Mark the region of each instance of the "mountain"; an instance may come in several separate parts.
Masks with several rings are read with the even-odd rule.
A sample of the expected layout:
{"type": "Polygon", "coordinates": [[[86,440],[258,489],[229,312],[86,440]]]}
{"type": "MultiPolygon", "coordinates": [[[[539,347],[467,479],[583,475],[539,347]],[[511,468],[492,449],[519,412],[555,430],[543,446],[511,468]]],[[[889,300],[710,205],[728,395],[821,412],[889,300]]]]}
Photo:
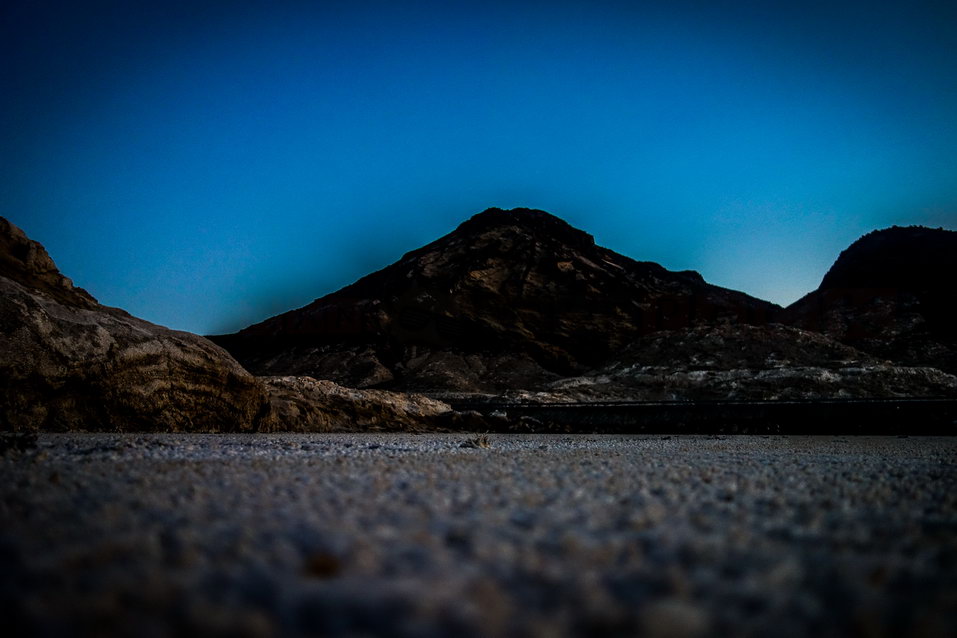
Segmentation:
{"type": "MultiPolygon", "coordinates": [[[[43,246],[27,237],[19,228],[0,216],[0,431],[188,431],[319,432],[342,431],[397,431],[487,429],[487,423],[479,417],[454,413],[446,403],[413,394],[345,388],[332,382],[293,376],[254,378],[224,350],[203,337],[158,326],[132,316],[120,309],[101,306],[94,297],[61,274],[43,246]]],[[[22,439],[4,438],[3,446],[18,445],[22,439]]]]}
{"type": "MultiPolygon", "coordinates": [[[[435,397],[495,392],[508,401],[762,399],[929,396],[957,396],[957,378],[930,367],[900,366],[811,331],[768,322],[779,308],[739,293],[708,285],[694,272],[670,272],[655,264],[634,261],[598,246],[589,235],[542,211],[491,209],[468,220],[450,234],[403,257],[399,262],[302,308],[220,338],[265,377],[255,378],[223,349],[200,336],[166,329],[102,304],[61,274],[43,247],[0,217],[0,430],[217,431],[323,431],[453,429],[487,430],[491,422],[476,414],[456,412],[435,397]],[[429,390],[433,397],[371,389],[340,387],[330,378],[346,384],[429,390]]],[[[788,309],[796,319],[821,319],[826,329],[870,321],[888,332],[888,341],[863,341],[866,347],[901,348],[922,365],[929,354],[954,352],[947,330],[953,317],[952,234],[930,231],[931,241],[902,250],[896,237],[891,250],[846,250],[812,299],[821,313],[800,314],[800,304],[788,309]],[[892,276],[898,276],[891,297],[882,291],[892,276]]],[[[493,427],[547,427],[519,421],[493,427]]],[[[923,237],[927,229],[900,229],[923,237]]],[[[854,331],[835,332],[847,340],[854,331]]]]}
{"type": "Polygon", "coordinates": [[[421,390],[496,391],[535,386],[599,366],[638,337],[659,331],[725,323],[766,323],[780,310],[777,306],[734,291],[710,285],[695,271],[672,272],[655,263],[636,261],[595,244],[592,236],[541,210],[492,208],[470,218],[449,234],[404,256],[397,262],[311,304],[258,323],[235,334],[210,337],[258,375],[307,375],[356,387],[384,387],[421,390]]]}
{"type": "Polygon", "coordinates": [[[250,375],[222,349],[202,337],[157,326],[134,317],[119,309],[106,307],[61,274],[45,249],[4,218],[0,218],[0,430],[221,431],[257,430],[270,426],[270,403],[264,384],[250,375]]]}
{"type": "Polygon", "coordinates": [[[932,366],[948,372],[957,372],[957,232],[916,226],[895,227],[868,233],[843,251],[823,279],[818,289],[788,307],[780,316],[780,320],[794,326],[820,332],[866,352],[906,365],[932,366]]]}

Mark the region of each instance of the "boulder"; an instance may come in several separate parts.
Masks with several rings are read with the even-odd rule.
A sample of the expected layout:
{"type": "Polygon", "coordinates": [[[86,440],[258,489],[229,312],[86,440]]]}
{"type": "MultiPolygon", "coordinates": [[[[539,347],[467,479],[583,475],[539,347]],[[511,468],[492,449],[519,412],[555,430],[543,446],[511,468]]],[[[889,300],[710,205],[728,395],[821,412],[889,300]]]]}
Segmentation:
{"type": "Polygon", "coordinates": [[[167,329],[129,315],[123,310],[102,306],[89,294],[60,273],[42,245],[27,238],[19,228],[0,217],[0,429],[19,431],[253,431],[273,428],[269,401],[263,384],[241,367],[227,352],[199,335],[167,329]]]}
{"type": "Polygon", "coordinates": [[[363,390],[348,388],[327,380],[319,380],[309,377],[262,377],[268,389],[273,412],[280,430],[296,432],[405,431],[439,428],[452,415],[450,406],[446,403],[419,395],[376,390],[363,390]]]}

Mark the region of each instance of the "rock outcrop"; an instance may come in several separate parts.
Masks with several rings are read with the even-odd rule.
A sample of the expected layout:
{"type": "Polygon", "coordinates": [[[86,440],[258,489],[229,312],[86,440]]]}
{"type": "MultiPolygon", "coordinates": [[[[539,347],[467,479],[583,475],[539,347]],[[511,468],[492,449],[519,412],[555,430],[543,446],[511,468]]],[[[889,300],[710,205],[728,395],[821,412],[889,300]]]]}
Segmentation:
{"type": "Polygon", "coordinates": [[[341,386],[333,382],[305,377],[263,377],[269,392],[273,413],[284,431],[303,432],[404,431],[432,430],[445,427],[453,416],[451,408],[448,404],[420,395],[374,390],[358,390],[341,386]]]}
{"type": "Polygon", "coordinates": [[[307,375],[352,386],[424,391],[494,392],[539,386],[598,366],[639,337],[659,331],[726,322],[763,324],[780,308],[745,294],[709,285],[696,272],[673,272],[653,263],[636,261],[596,245],[590,235],[543,211],[490,209],[461,224],[454,232],[404,256],[401,260],[303,308],[274,317],[232,335],[213,337],[254,373],[262,375],[307,375]]]}
{"type": "Polygon", "coordinates": [[[0,217],[0,430],[218,431],[245,431],[275,428],[265,387],[223,350],[203,337],[161,327],[134,317],[121,310],[100,305],[93,297],[60,274],[45,249],[8,221],[0,217]]]}
{"type": "Polygon", "coordinates": [[[818,331],[859,349],[904,365],[931,366],[950,372],[957,372],[957,232],[919,227],[894,227],[869,233],[855,242],[842,253],[823,279],[819,288],[788,307],[781,315],[781,321],[810,330],[818,331]]]}
{"type": "Polygon", "coordinates": [[[86,290],[75,286],[71,280],[61,274],[50,256],[42,245],[28,238],[23,231],[4,218],[0,216],[0,277],[15,281],[29,290],[41,293],[66,305],[83,308],[94,308],[99,304],[86,290]]]}

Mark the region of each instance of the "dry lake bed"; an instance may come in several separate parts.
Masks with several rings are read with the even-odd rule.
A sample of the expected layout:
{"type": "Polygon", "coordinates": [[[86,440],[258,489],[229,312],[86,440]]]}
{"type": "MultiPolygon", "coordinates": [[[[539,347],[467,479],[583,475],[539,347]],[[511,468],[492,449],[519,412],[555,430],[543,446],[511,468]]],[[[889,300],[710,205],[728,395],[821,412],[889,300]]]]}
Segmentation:
{"type": "Polygon", "coordinates": [[[0,606],[4,627],[18,635],[116,635],[529,636],[596,635],[697,636],[957,636],[957,438],[902,437],[490,435],[488,448],[467,446],[468,435],[177,435],[45,434],[29,450],[7,450],[0,459],[0,606]]]}

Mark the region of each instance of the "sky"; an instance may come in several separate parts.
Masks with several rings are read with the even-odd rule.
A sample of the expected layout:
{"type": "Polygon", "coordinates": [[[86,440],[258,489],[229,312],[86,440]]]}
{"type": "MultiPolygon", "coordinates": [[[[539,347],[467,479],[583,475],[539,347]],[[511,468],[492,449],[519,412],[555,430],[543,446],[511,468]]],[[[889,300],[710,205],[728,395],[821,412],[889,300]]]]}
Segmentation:
{"type": "Polygon", "coordinates": [[[7,0],[0,9],[0,213],[46,247],[62,271],[101,301],[157,323],[202,334],[228,333],[331,292],[445,234],[473,214],[492,206],[542,208],[593,234],[598,243],[637,260],[655,261],[672,270],[697,269],[707,281],[785,305],[815,288],[839,252],[864,233],[896,224],[957,228],[957,2],[691,2],[495,2],[353,2],[83,1],[7,0]]]}

